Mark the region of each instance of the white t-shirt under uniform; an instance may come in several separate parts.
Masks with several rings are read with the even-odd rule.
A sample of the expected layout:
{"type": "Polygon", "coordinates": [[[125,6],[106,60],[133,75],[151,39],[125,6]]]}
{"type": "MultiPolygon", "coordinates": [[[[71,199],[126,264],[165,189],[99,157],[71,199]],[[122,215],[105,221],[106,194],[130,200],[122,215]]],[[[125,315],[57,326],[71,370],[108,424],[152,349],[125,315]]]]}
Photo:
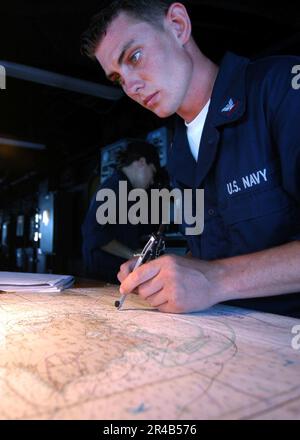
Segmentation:
{"type": "Polygon", "coordinates": [[[208,112],[210,103],[210,99],[201,111],[194,120],[189,123],[185,123],[187,130],[187,135],[190,148],[192,154],[197,163],[199,152],[200,144],[204,126],[208,112]]]}

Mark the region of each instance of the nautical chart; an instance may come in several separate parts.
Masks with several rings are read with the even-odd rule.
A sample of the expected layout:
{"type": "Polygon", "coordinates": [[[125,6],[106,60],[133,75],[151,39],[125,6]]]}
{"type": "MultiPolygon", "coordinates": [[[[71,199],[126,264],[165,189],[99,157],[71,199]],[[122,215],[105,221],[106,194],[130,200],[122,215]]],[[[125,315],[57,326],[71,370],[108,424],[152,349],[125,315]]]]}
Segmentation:
{"type": "Polygon", "coordinates": [[[118,294],[116,287],[110,286],[103,288],[72,289],[58,294],[0,294],[0,419],[170,419],[247,418],[276,414],[277,405],[282,406],[281,416],[299,418],[299,405],[291,406],[290,401],[300,401],[300,354],[291,348],[291,324],[298,321],[286,318],[218,306],[206,312],[182,315],[163,314],[151,309],[135,295],[130,296],[121,312],[113,307],[118,294]]]}

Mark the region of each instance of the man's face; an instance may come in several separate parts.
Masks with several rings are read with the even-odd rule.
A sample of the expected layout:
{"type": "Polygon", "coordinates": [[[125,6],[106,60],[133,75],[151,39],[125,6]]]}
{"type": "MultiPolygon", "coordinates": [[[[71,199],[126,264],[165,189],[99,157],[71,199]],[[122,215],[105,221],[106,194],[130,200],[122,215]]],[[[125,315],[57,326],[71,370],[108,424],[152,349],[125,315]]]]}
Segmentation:
{"type": "Polygon", "coordinates": [[[110,24],[105,35],[100,42],[95,53],[96,57],[109,79],[120,83],[125,93],[139,104],[163,118],[179,112],[185,101],[192,73],[192,63],[187,53],[176,36],[175,27],[168,19],[164,19],[164,29],[159,29],[146,22],[137,20],[122,12],[110,24]]]}
{"type": "Polygon", "coordinates": [[[135,185],[137,188],[148,189],[154,183],[154,179],[156,172],[156,167],[151,163],[148,164],[144,158],[143,158],[138,161],[136,161],[135,174],[135,185]]]}

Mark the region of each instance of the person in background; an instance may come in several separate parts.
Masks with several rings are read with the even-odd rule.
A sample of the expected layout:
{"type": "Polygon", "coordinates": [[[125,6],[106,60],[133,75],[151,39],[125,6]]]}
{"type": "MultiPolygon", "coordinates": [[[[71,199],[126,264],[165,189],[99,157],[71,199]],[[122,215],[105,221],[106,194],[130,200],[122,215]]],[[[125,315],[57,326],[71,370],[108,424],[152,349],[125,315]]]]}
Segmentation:
{"type": "MultiPolygon", "coordinates": [[[[83,243],[82,250],[86,274],[88,278],[99,279],[111,283],[118,283],[117,274],[122,264],[133,257],[141,247],[141,237],[150,233],[157,229],[157,225],[133,225],[129,223],[125,225],[121,224],[111,224],[101,225],[97,222],[96,213],[102,202],[96,202],[96,195],[99,190],[104,188],[113,190],[116,196],[116,206],[118,209],[119,203],[119,182],[127,182],[127,195],[132,189],[139,188],[147,190],[155,183],[155,177],[160,170],[160,165],[158,151],[156,147],[142,140],[134,140],[129,143],[124,151],[120,152],[114,173],[105,181],[100,185],[92,199],[91,203],[82,227],[82,233],[83,243]]],[[[128,211],[132,203],[128,202],[128,211]]]]}

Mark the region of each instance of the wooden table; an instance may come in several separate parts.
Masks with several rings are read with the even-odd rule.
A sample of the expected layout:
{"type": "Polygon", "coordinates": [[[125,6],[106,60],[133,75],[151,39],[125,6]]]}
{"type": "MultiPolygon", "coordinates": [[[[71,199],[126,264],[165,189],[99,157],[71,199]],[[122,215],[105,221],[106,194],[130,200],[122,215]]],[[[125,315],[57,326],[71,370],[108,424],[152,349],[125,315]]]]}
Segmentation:
{"type": "Polygon", "coordinates": [[[152,310],[137,295],[130,295],[121,312],[115,309],[114,302],[119,296],[116,286],[100,285],[92,282],[57,294],[17,293],[0,295],[0,419],[141,419],[145,420],[242,419],[300,419],[300,350],[292,349],[292,327],[300,324],[299,320],[230,307],[218,306],[201,313],[179,315],[165,314],[152,310]]]}

